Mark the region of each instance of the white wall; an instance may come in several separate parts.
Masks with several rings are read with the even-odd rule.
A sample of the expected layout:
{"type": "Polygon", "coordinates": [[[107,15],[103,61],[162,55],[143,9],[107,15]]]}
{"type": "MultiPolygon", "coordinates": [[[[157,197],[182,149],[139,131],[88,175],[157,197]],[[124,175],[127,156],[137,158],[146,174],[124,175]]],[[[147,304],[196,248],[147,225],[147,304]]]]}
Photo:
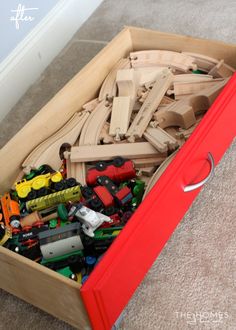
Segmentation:
{"type": "MultiPolygon", "coordinates": [[[[103,0],[33,0],[24,0],[24,4],[29,3],[34,6],[41,8],[41,14],[37,17],[38,23],[33,27],[22,30],[22,35],[16,35],[18,31],[13,32],[13,26],[15,29],[13,22],[7,21],[8,13],[5,12],[5,22],[8,27],[7,29],[0,28],[1,37],[0,52],[4,58],[0,64],[0,121],[2,120],[27,90],[41,74],[54,58],[65,46],[79,28],[100,4],[103,0]],[[47,2],[47,6],[40,6],[47,2]],[[52,6],[48,13],[49,5],[52,6]],[[1,44],[5,45],[2,49],[1,44]],[[9,52],[9,56],[5,57],[9,52]]],[[[0,5],[3,2],[16,3],[18,0],[0,0],[0,5]]],[[[26,22],[20,22],[22,29],[24,24],[29,24],[26,22]]],[[[4,8],[10,8],[5,6],[4,8]]]]}
{"type": "Polygon", "coordinates": [[[57,4],[58,0],[0,0],[0,40],[1,44],[0,51],[0,62],[7,57],[10,53],[27,35],[48,13],[53,7],[57,4]],[[24,8],[38,8],[38,10],[34,10],[25,12],[26,15],[32,15],[34,18],[34,20],[29,22],[20,22],[19,29],[16,29],[15,22],[10,20],[11,16],[16,15],[16,13],[10,11],[16,9],[20,3],[26,7],[24,8]]]}

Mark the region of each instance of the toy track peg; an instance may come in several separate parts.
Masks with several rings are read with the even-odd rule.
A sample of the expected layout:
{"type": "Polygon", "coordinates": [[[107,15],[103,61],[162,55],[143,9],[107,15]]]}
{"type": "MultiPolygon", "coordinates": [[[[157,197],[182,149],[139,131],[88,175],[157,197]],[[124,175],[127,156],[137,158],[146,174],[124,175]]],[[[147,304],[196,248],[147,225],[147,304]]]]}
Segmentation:
{"type": "Polygon", "coordinates": [[[99,102],[98,98],[96,98],[92,100],[83,105],[83,107],[82,108],[86,111],[91,112],[96,108],[99,103],[99,102]]]}
{"type": "Polygon", "coordinates": [[[59,169],[61,164],[61,160],[59,155],[59,151],[62,144],[66,142],[73,145],[78,137],[83,126],[89,116],[89,112],[81,111],[83,112],[78,112],[74,114],[70,120],[58,131],[53,135],[40,144],[37,148],[35,148],[25,160],[22,165],[25,173],[29,173],[31,169],[37,168],[43,164],[47,164],[51,166],[51,167],[55,169],[59,169]]]}
{"type": "Polygon", "coordinates": [[[103,101],[104,100],[109,99],[117,95],[117,88],[116,81],[117,71],[121,69],[129,69],[131,65],[129,59],[125,58],[119,60],[108,74],[104,81],[100,90],[99,97],[98,96],[99,101],[103,101]]]}
{"type": "Polygon", "coordinates": [[[171,72],[167,69],[163,69],[162,73],[158,75],[157,79],[152,89],[143,104],[128,130],[126,135],[129,139],[130,142],[134,142],[136,138],[140,138],[143,134],[147,127],[155,111],[159,105],[162,99],[173,80],[173,76],[171,72]]]}
{"type": "Polygon", "coordinates": [[[159,66],[170,67],[178,70],[183,72],[187,72],[190,70],[196,70],[198,65],[194,62],[194,58],[188,55],[181,53],[171,51],[159,50],[147,50],[145,51],[139,51],[130,53],[131,64],[133,68],[139,67],[154,66],[159,66]]]}

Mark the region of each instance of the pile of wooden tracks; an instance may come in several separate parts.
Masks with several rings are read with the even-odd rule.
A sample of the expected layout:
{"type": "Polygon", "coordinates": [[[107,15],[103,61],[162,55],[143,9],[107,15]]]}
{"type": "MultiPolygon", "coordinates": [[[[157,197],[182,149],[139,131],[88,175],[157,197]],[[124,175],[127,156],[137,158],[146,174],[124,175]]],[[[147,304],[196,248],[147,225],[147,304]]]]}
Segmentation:
{"type": "Polygon", "coordinates": [[[82,185],[86,185],[86,171],[94,162],[112,159],[117,156],[133,160],[138,175],[146,184],[146,194],[156,182],[179,148],[191,134],[235,70],[225,63],[223,59],[215,59],[200,54],[184,52],[180,53],[166,50],[144,50],[130,53],[129,57],[120,59],[108,74],[101,87],[97,98],[86,103],[80,111],[76,112],[68,122],[58,131],[43,142],[27,157],[22,165],[23,173],[27,173],[43,164],[47,164],[56,170],[61,167],[60,149],[62,145],[71,146],[63,153],[66,160],[67,177],[73,177],[82,185]]]}

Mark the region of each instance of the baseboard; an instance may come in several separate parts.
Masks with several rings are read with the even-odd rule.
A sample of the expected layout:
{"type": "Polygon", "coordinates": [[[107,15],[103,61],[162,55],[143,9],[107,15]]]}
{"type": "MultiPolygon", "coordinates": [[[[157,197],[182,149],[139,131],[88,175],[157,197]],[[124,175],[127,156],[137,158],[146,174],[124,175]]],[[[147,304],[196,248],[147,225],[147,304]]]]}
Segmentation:
{"type": "Polygon", "coordinates": [[[60,0],[58,3],[48,14],[11,53],[0,65],[0,98],[1,102],[0,113],[0,122],[7,114],[55,57],[63,48],[79,28],[100,4],[103,0],[60,0]]]}

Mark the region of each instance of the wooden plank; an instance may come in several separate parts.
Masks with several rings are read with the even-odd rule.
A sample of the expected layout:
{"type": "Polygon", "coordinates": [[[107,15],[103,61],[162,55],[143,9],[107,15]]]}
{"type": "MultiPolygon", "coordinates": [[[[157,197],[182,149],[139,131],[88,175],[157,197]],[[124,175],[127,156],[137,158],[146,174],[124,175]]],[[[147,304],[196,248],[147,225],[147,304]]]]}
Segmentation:
{"type": "Polygon", "coordinates": [[[131,115],[132,110],[131,105],[132,105],[131,98],[130,96],[121,96],[113,98],[113,102],[112,109],[110,126],[109,133],[112,136],[114,136],[116,141],[120,141],[122,137],[126,134],[129,126],[131,115]]]}
{"type": "Polygon", "coordinates": [[[185,54],[171,51],[155,50],[143,50],[145,51],[132,52],[130,53],[131,65],[134,68],[138,67],[151,66],[158,66],[170,67],[176,69],[180,71],[187,72],[192,69],[193,70],[197,69],[197,65],[194,62],[194,58],[185,54]]]}
{"type": "Polygon", "coordinates": [[[178,126],[187,129],[195,124],[196,120],[195,113],[206,111],[210,106],[223,88],[227,81],[227,78],[214,86],[203,90],[193,95],[184,98],[168,106],[163,109],[158,110],[153,116],[157,122],[157,123],[161,128],[165,128],[171,126],[178,126]]]}
{"type": "Polygon", "coordinates": [[[78,137],[81,131],[84,124],[89,116],[89,112],[84,111],[82,112],[78,112],[57,132],[53,135],[47,139],[34,149],[24,161],[22,165],[25,173],[29,173],[33,169],[37,168],[43,164],[47,164],[51,166],[55,170],[59,170],[62,162],[60,158],[59,153],[60,148],[63,143],[67,143],[73,145],[78,137]]]}
{"type": "Polygon", "coordinates": [[[127,143],[108,145],[84,146],[72,147],[70,152],[65,152],[64,154],[66,158],[70,157],[71,162],[89,162],[101,160],[108,160],[113,158],[119,156],[130,159],[134,159],[141,158],[157,156],[159,154],[155,148],[148,142],[138,142],[136,143],[127,143]]]}
{"type": "Polygon", "coordinates": [[[163,69],[162,73],[158,75],[158,77],[153,87],[139,111],[127,132],[126,136],[129,137],[129,141],[133,142],[137,137],[142,137],[143,134],[149,123],[151,119],[153,114],[157,108],[161,101],[166,91],[169,87],[172,81],[173,77],[172,73],[167,69],[163,69]]]}
{"type": "Polygon", "coordinates": [[[169,150],[174,150],[177,148],[178,144],[177,140],[175,139],[170,135],[162,129],[159,127],[154,128],[152,127],[148,127],[145,132],[144,135],[145,139],[149,142],[160,152],[166,152],[169,150]]]}
{"type": "Polygon", "coordinates": [[[2,247],[0,247],[0,262],[1,266],[0,279],[0,287],[5,290],[16,296],[54,316],[67,322],[77,328],[86,330],[90,325],[80,294],[80,284],[69,279],[39,264],[2,247]],[[65,308],[65,306],[70,306],[69,308],[65,308]]]}
{"type": "Polygon", "coordinates": [[[130,63],[129,59],[125,58],[122,58],[117,62],[107,76],[102,85],[100,90],[98,99],[101,101],[109,99],[117,95],[117,91],[116,78],[118,70],[123,69],[130,68],[130,63]]]}

